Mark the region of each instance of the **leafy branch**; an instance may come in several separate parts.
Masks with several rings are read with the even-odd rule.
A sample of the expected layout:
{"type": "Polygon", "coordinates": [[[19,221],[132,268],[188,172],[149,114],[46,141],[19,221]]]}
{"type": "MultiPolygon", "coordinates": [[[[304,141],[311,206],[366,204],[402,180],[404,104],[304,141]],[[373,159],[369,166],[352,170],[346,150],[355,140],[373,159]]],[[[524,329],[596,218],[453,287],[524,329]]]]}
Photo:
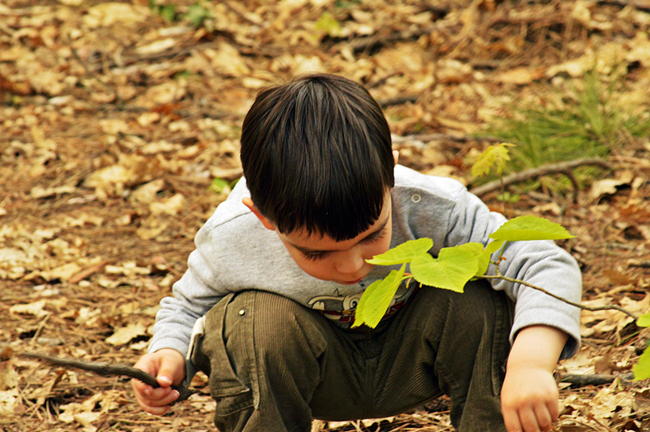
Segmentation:
{"type": "MultiPolygon", "coordinates": [[[[363,294],[357,307],[354,327],[365,325],[374,329],[382,318],[390,305],[399,286],[405,281],[409,283],[413,279],[422,286],[435,287],[462,293],[467,282],[473,279],[500,279],[513,283],[517,283],[540,291],[552,297],[578,308],[591,311],[614,310],[621,312],[633,318],[639,327],[650,327],[650,313],[639,316],[617,305],[588,306],[568,300],[549,291],[525,281],[505,276],[499,272],[499,263],[503,261],[503,253],[507,244],[512,241],[553,240],[573,238],[562,226],[543,218],[529,215],[511,219],[488,237],[493,240],[485,247],[479,243],[468,243],[453,247],[442,248],[436,259],[428,253],[433,246],[433,240],[426,238],[408,241],[366,261],[375,265],[402,265],[398,270],[392,270],[387,277],[370,285],[363,294]],[[495,275],[485,275],[491,262],[495,267],[495,275]],[[491,255],[498,251],[498,258],[492,262],[491,255]],[[407,263],[410,268],[410,273],[406,272],[407,263]]],[[[647,348],[633,369],[635,380],[650,378],[650,349],[647,348]]]]}

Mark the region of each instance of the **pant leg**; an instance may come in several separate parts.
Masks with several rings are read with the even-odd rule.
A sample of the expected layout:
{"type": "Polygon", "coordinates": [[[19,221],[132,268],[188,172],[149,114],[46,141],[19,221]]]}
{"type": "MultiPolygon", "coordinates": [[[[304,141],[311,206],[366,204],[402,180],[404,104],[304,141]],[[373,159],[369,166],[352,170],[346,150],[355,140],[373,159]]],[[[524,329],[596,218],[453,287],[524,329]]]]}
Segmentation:
{"type": "Polygon", "coordinates": [[[510,346],[508,338],[512,322],[512,305],[503,292],[494,291],[486,281],[468,282],[463,294],[427,287],[421,288],[399,313],[386,334],[386,340],[376,377],[376,405],[382,412],[402,412],[410,406],[418,405],[418,401],[442,393],[450,395],[452,424],[461,432],[505,432],[500,405],[500,391],[505,372],[505,365],[510,346]]]}
{"type": "Polygon", "coordinates": [[[222,432],[299,432],[311,431],[312,412],[311,403],[315,393],[323,395],[323,391],[317,391],[324,382],[331,383],[325,392],[328,408],[343,408],[343,419],[353,418],[344,413],[356,412],[355,403],[360,400],[362,389],[357,385],[359,368],[349,367],[347,354],[355,348],[339,342],[340,330],[319,313],[284,297],[261,291],[245,291],[236,295],[230,295],[218,303],[206,316],[206,333],[193,360],[196,366],[208,374],[211,393],[216,400],[215,424],[222,432]],[[338,395],[330,389],[339,385],[342,391],[338,395]]]}

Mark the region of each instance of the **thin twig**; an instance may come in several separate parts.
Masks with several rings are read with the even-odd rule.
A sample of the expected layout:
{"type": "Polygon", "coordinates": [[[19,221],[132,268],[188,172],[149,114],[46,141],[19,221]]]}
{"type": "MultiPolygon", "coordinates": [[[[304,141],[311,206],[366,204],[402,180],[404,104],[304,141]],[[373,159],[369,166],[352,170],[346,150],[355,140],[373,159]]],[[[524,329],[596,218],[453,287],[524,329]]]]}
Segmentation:
{"type": "MultiPolygon", "coordinates": [[[[76,359],[60,358],[50,356],[36,353],[18,353],[18,357],[41,360],[53,366],[78,369],[90,372],[102,376],[125,376],[130,378],[139,380],[148,385],[155,388],[160,387],[155,377],[139,369],[125,365],[114,365],[106,363],[92,362],[88,362],[76,359]]],[[[172,388],[178,391],[180,395],[175,402],[183,401],[196,392],[196,390],[191,390],[183,386],[172,386],[172,388]]]]}
{"type": "MultiPolygon", "coordinates": [[[[591,165],[592,166],[598,166],[610,170],[614,167],[607,162],[599,158],[586,158],[572,161],[564,162],[540,167],[513,174],[503,178],[503,183],[505,186],[526,181],[546,175],[553,174],[565,174],[571,170],[581,166],[591,165]]],[[[472,193],[478,196],[481,196],[498,189],[501,187],[501,180],[495,180],[484,185],[470,189],[472,193]]],[[[568,176],[572,183],[574,179],[570,176],[568,176]]]]}
{"type": "Polygon", "coordinates": [[[137,379],[155,388],[159,386],[155,377],[139,369],[124,365],[111,365],[107,363],[99,362],[88,362],[76,359],[60,358],[50,356],[36,353],[21,353],[17,356],[25,358],[36,359],[44,361],[51,365],[60,367],[80,369],[86,371],[102,376],[127,376],[131,378],[137,379]]]}
{"type": "Polygon", "coordinates": [[[496,275],[489,275],[477,276],[477,278],[490,279],[500,279],[514,283],[518,283],[540,291],[554,298],[562,301],[568,304],[584,310],[593,311],[615,310],[623,313],[631,317],[635,320],[637,320],[638,316],[631,312],[617,305],[609,304],[611,305],[597,306],[587,306],[583,304],[574,302],[566,299],[546,290],[546,289],[539,287],[521,280],[515,279],[498,274],[496,275]]]}

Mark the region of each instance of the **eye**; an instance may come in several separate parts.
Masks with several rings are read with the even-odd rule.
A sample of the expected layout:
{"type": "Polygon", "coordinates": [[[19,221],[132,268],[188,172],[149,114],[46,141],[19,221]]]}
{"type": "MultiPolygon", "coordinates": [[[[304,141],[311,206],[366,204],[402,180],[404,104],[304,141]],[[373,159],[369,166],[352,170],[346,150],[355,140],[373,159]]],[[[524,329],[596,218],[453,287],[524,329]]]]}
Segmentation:
{"type": "Polygon", "coordinates": [[[383,229],[366,238],[361,242],[364,243],[372,243],[377,241],[383,238],[385,234],[386,230],[385,226],[383,229]]]}
{"type": "Polygon", "coordinates": [[[312,261],[316,261],[322,259],[326,257],[328,253],[326,252],[319,252],[309,253],[301,252],[301,253],[305,259],[312,261]]]}

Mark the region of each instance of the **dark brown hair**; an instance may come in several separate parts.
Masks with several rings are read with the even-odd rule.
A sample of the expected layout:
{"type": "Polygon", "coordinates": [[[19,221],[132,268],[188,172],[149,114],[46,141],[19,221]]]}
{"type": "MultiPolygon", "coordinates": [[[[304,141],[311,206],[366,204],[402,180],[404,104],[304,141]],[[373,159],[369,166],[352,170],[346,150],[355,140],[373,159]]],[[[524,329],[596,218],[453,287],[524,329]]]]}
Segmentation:
{"type": "Polygon", "coordinates": [[[386,192],[394,186],[394,164],[389,127],[379,105],[363,86],[343,77],[325,74],[303,76],[286,84],[264,90],[257,97],[243,123],[241,142],[241,158],[245,177],[253,202],[261,213],[275,224],[280,232],[287,233],[303,229],[309,234],[325,235],[337,241],[353,238],[370,227],[378,218],[382,210],[386,192]]]}

